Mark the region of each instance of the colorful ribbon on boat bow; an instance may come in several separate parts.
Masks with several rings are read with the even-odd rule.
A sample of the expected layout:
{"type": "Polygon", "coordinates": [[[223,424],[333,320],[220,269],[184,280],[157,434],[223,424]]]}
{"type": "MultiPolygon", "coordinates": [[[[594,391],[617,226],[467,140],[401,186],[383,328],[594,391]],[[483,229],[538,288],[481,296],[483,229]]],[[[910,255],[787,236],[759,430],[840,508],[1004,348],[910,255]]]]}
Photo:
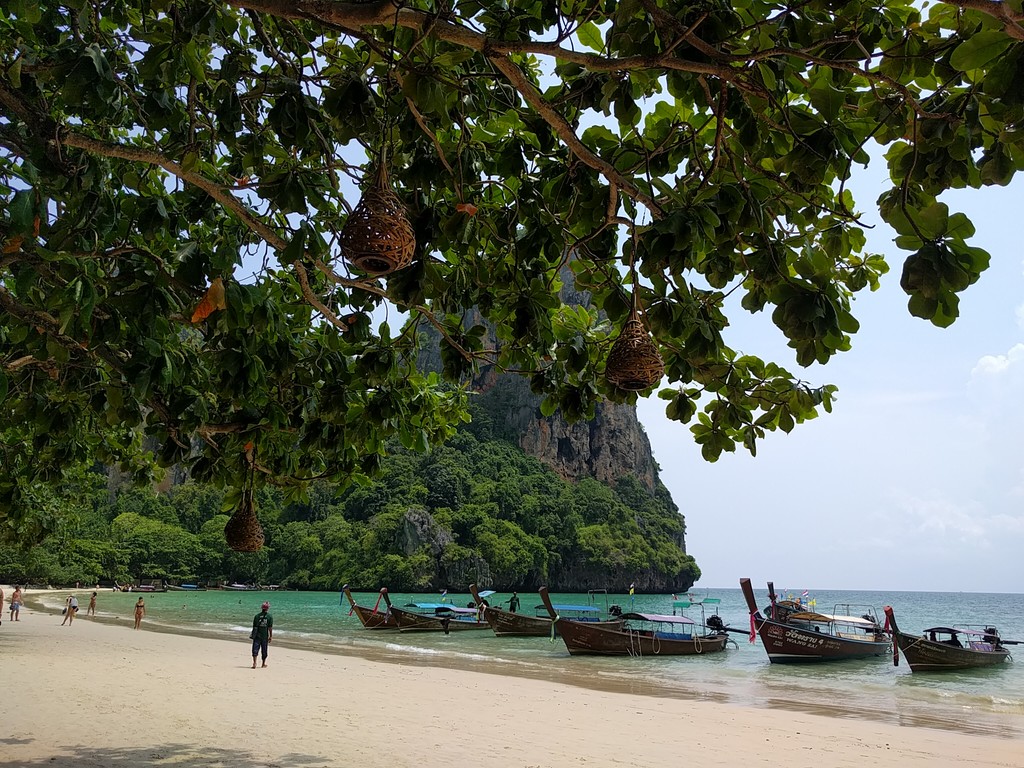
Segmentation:
{"type": "Polygon", "coordinates": [[[750,615],[750,626],[749,643],[754,644],[756,641],[756,631],[755,616],[752,612],[750,615]]]}

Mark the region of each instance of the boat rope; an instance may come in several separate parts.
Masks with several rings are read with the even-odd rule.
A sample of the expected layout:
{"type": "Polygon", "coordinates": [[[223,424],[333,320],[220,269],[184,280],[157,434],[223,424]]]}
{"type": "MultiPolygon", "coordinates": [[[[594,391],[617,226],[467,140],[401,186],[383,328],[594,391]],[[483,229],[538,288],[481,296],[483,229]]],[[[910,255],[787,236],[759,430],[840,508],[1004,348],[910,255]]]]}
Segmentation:
{"type": "Polygon", "coordinates": [[[626,628],[626,632],[629,639],[629,646],[628,651],[630,656],[635,657],[643,657],[642,648],[639,644],[639,633],[631,628],[626,628]]]}

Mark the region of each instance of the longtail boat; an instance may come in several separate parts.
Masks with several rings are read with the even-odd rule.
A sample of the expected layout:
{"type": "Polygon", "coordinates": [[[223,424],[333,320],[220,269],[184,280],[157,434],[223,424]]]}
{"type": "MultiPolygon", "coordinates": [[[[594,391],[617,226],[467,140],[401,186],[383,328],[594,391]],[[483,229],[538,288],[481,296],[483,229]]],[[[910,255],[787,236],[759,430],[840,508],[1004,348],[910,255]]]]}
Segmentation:
{"type": "Polygon", "coordinates": [[[355,601],[347,583],[341,590],[348,599],[351,605],[350,614],[354,613],[362,624],[364,628],[373,630],[398,629],[398,624],[389,610],[381,611],[377,610],[387,591],[385,587],[381,589],[376,603],[373,608],[358,605],[355,601]]]}
{"type": "Polygon", "coordinates": [[[560,617],[545,587],[540,587],[540,596],[552,619],[556,633],[561,637],[570,655],[657,656],[695,655],[723,651],[729,636],[724,632],[715,631],[703,633],[694,620],[682,615],[668,615],[630,612],[621,615],[621,627],[612,627],[602,624],[569,620],[560,617]]]}
{"type": "Polygon", "coordinates": [[[396,607],[391,603],[389,593],[383,588],[382,594],[389,611],[397,623],[400,632],[410,632],[438,631],[447,634],[453,631],[484,630],[490,629],[490,625],[480,617],[479,612],[476,608],[460,608],[447,603],[411,603],[401,608],[396,607]]]}
{"type": "MultiPolygon", "coordinates": [[[[478,607],[483,605],[484,617],[496,636],[550,637],[553,627],[553,621],[546,608],[543,604],[536,606],[536,616],[505,610],[490,605],[478,590],[476,584],[470,584],[470,591],[478,607]]],[[[560,605],[555,606],[557,614],[566,619],[616,628],[622,628],[622,620],[617,618],[608,620],[602,619],[600,609],[591,605],[560,605]]]]}
{"type": "Polygon", "coordinates": [[[770,604],[763,613],[758,608],[749,578],[741,578],[740,585],[748,606],[751,622],[750,643],[759,635],[771,663],[793,663],[844,660],[883,656],[890,651],[890,642],[869,606],[853,606],[849,604],[838,606],[833,614],[825,614],[807,610],[799,602],[778,600],[772,582],[768,582],[770,604]],[[859,615],[850,615],[858,611],[864,611],[859,615]]]}
{"type": "Polygon", "coordinates": [[[993,626],[965,627],[935,627],[924,630],[921,636],[911,635],[899,630],[891,606],[884,606],[886,625],[894,640],[893,657],[894,666],[899,664],[899,654],[901,650],[913,672],[926,671],[959,670],[990,666],[1003,663],[1011,657],[1000,637],[997,629],[993,626]]]}

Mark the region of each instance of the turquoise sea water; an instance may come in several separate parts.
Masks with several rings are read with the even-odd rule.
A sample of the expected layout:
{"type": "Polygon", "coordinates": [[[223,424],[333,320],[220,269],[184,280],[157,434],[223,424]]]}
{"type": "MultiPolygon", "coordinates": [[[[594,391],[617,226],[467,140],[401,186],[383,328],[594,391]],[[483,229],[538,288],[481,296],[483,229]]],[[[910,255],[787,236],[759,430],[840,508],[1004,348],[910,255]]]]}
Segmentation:
{"type": "MultiPolygon", "coordinates": [[[[544,638],[498,638],[488,631],[443,634],[365,631],[339,594],[283,591],[212,591],[145,594],[147,629],[238,639],[241,655],[248,654],[248,631],[263,600],[271,601],[276,644],[404,664],[429,665],[551,680],[586,688],[625,691],[635,694],[711,700],[844,717],[1024,738],[1024,645],[1009,647],[1020,660],[986,670],[912,675],[904,660],[895,668],[890,655],[871,660],[809,665],[771,665],[759,641],[751,646],[744,635],[736,634],[724,653],[690,657],[620,658],[570,657],[561,641],[544,638]]],[[[870,604],[881,619],[883,605],[893,605],[901,630],[913,633],[941,624],[996,624],[1003,638],[1024,641],[1024,594],[818,591],[812,593],[818,611],[831,613],[835,603],[870,604]]],[[[749,629],[748,611],[738,589],[696,590],[692,593],[722,599],[717,611],[730,627],[749,629]]],[[[140,593],[98,592],[98,618],[130,625],[133,606],[140,593]]],[[[609,595],[608,602],[627,610],[672,613],[672,595],[609,595]]],[[[417,600],[436,602],[440,596],[393,593],[396,606],[417,600]]],[[[587,595],[553,594],[555,603],[587,604],[587,595]]],[[[521,593],[521,612],[529,612],[541,602],[537,596],[521,593]]],[[[52,592],[43,598],[44,604],[58,610],[66,595],[52,592]]],[[[373,607],[377,593],[355,593],[356,602],[373,607]]],[[[450,594],[448,601],[463,607],[471,600],[468,594],[450,594]]],[[[91,589],[74,591],[85,611],[91,589]]],[[[766,589],[755,586],[759,604],[767,603],[766,589]]],[[[499,593],[488,599],[496,605],[510,596],[499,593]]]]}

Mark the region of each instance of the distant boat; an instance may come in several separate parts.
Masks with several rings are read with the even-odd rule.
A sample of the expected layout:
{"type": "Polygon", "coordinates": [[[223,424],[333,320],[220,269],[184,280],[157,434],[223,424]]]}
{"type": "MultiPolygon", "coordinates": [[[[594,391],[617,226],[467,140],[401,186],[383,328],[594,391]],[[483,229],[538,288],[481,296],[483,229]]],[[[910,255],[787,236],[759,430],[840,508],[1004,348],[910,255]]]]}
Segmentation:
{"type": "Polygon", "coordinates": [[[722,651],[729,639],[726,632],[720,630],[704,631],[705,627],[686,616],[630,612],[621,614],[622,626],[617,628],[603,624],[568,620],[560,617],[545,587],[539,589],[542,600],[554,622],[555,631],[562,639],[570,655],[653,656],[675,656],[704,654],[722,651]]]}
{"type": "Polygon", "coordinates": [[[399,629],[398,624],[390,610],[378,611],[379,604],[384,598],[387,589],[381,589],[378,597],[377,604],[372,608],[365,607],[357,604],[354,599],[347,583],[341,590],[348,599],[351,605],[350,613],[354,613],[366,629],[376,630],[399,629]]]}
{"type": "Polygon", "coordinates": [[[891,606],[885,606],[886,623],[895,642],[893,653],[894,666],[899,664],[899,651],[903,651],[912,672],[954,670],[961,670],[1002,664],[1010,658],[1010,653],[1004,646],[1004,642],[1016,645],[1016,641],[1002,641],[996,628],[992,626],[966,627],[934,627],[924,630],[921,636],[907,634],[899,630],[891,606]]]}
{"type": "Polygon", "coordinates": [[[221,589],[237,591],[258,591],[259,587],[252,585],[234,583],[229,585],[222,585],[221,589]]]}
{"type": "Polygon", "coordinates": [[[772,663],[793,663],[843,660],[882,656],[890,651],[891,645],[870,606],[837,605],[834,614],[825,614],[809,611],[798,601],[778,600],[772,582],[768,582],[770,604],[763,613],[758,609],[749,578],[741,578],[740,585],[751,615],[751,639],[757,632],[772,663]],[[849,615],[861,611],[862,615],[849,615]]]}
{"type": "Polygon", "coordinates": [[[180,585],[167,585],[167,590],[172,591],[206,591],[206,587],[193,584],[182,584],[180,585]]]}
{"type": "Polygon", "coordinates": [[[491,627],[486,621],[479,618],[479,611],[475,608],[460,608],[447,603],[411,603],[401,608],[396,608],[391,602],[387,589],[383,588],[381,592],[390,612],[396,620],[400,631],[407,632],[441,631],[447,634],[454,631],[487,630],[491,627]]]}

